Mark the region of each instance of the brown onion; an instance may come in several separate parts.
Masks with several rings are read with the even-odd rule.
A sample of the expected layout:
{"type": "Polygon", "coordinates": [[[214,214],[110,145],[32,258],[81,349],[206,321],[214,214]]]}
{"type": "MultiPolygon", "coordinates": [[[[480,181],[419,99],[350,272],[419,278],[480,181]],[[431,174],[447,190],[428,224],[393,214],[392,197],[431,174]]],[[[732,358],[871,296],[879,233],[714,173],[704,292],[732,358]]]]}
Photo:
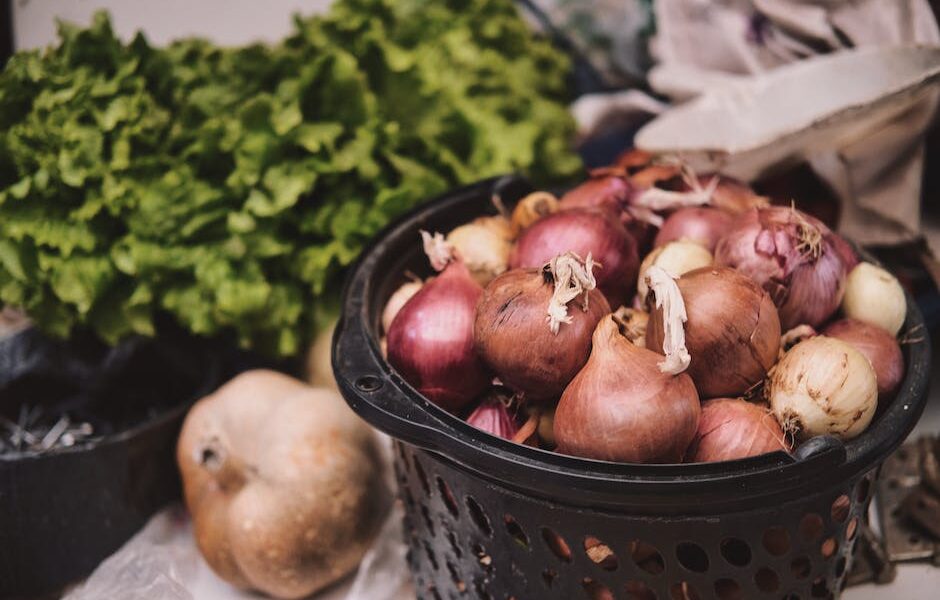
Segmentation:
{"type": "MultiPolygon", "coordinates": [[[[729,268],[705,267],[685,274],[676,281],[684,303],[687,316],[685,326],[685,345],[691,358],[688,372],[694,381],[701,397],[706,398],[742,395],[750,388],[762,380],[777,358],[781,334],[780,322],[775,308],[769,296],[751,279],[729,268]]],[[[664,338],[663,311],[658,308],[651,312],[647,330],[646,347],[662,354],[664,338]]]]}
{"type": "Polygon", "coordinates": [[[708,207],[688,207],[677,210],[666,219],[655,238],[654,247],[660,247],[672,241],[686,239],[699,243],[713,253],[719,239],[729,230],[734,219],[728,212],[708,207]]]}
{"type": "Polygon", "coordinates": [[[590,352],[592,333],[597,322],[611,310],[604,296],[596,289],[585,289],[580,297],[567,304],[567,322],[557,322],[555,332],[546,318],[556,292],[555,277],[550,268],[538,269],[515,269],[499,276],[486,287],[477,307],[474,328],[475,346],[479,355],[507,386],[522,393],[526,400],[548,400],[557,398],[586,361],[590,352]]]}
{"type": "Polygon", "coordinates": [[[782,327],[787,330],[802,323],[816,327],[826,321],[838,308],[844,294],[846,273],[843,261],[833,244],[833,234],[822,222],[791,207],[774,206],[745,213],[736,220],[728,234],[719,241],[715,251],[715,265],[732,267],[755,280],[769,293],[778,309],[782,327]]]}
{"type": "Polygon", "coordinates": [[[875,371],[879,398],[890,398],[897,390],[903,378],[905,367],[903,357],[897,340],[883,328],[853,319],[843,319],[830,325],[824,330],[823,334],[843,341],[852,346],[868,359],[875,371]]]}
{"type": "Polygon", "coordinates": [[[619,213],[626,204],[632,189],[625,175],[616,169],[599,169],[592,172],[589,179],[568,191],[560,200],[560,206],[564,209],[600,207],[612,209],[619,213]]]}
{"type": "Polygon", "coordinates": [[[566,454],[603,460],[642,463],[659,463],[680,462],[697,429],[700,413],[699,398],[691,378],[685,374],[673,375],[662,373],[658,365],[661,357],[654,352],[635,346],[621,334],[612,315],[600,320],[593,336],[593,347],[589,360],[564,391],[555,412],[554,433],[558,451],[566,454]]]}
{"type": "Polygon", "coordinates": [[[495,436],[510,440],[518,433],[519,427],[515,418],[511,415],[507,400],[504,396],[498,393],[487,394],[481,402],[470,414],[466,420],[469,424],[495,436]]]}
{"type": "Polygon", "coordinates": [[[740,398],[716,398],[703,403],[698,429],[686,455],[686,462],[714,462],[739,459],[777,451],[789,452],[789,448],[784,432],[768,407],[758,405],[740,398]]]}
{"type": "Polygon", "coordinates": [[[723,175],[713,174],[696,175],[689,167],[678,162],[664,163],[652,165],[631,175],[629,180],[634,189],[630,202],[636,203],[645,190],[657,189],[667,192],[688,193],[696,188],[705,189],[712,188],[707,197],[703,197],[698,201],[674,204],[673,209],[698,204],[707,204],[715,208],[734,214],[739,214],[753,208],[761,208],[769,205],[769,199],[756,193],[747,184],[723,175]]]}
{"type": "Polygon", "coordinates": [[[424,285],[401,309],[392,322],[387,335],[388,362],[414,387],[431,401],[449,411],[457,411],[471,401],[485,389],[491,378],[473,347],[473,324],[476,305],[483,292],[482,288],[473,278],[466,266],[460,260],[453,260],[446,266],[441,274],[428,280],[424,285]]]}
{"type": "Polygon", "coordinates": [[[601,266],[596,276],[598,288],[602,291],[611,305],[618,306],[624,303],[634,289],[639,261],[636,242],[614,215],[602,209],[575,209],[558,212],[543,218],[521,233],[509,261],[510,268],[539,268],[556,256],[568,252],[573,252],[583,257],[589,255],[601,266]]]}
{"type": "Polygon", "coordinates": [[[520,232],[547,215],[557,212],[559,208],[559,200],[549,192],[538,191],[530,194],[520,200],[516,205],[511,216],[511,236],[514,240],[520,232]]]}

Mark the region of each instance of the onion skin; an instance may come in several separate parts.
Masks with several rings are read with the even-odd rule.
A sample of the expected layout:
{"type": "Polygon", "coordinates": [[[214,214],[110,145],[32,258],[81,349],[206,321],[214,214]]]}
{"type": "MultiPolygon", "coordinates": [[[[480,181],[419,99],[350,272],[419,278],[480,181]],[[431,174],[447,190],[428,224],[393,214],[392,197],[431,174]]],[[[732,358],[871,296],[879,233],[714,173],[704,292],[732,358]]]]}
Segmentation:
{"type": "MultiPolygon", "coordinates": [[[[729,268],[707,267],[691,271],[680,277],[676,282],[684,300],[688,319],[685,325],[685,343],[691,357],[688,373],[694,381],[701,397],[710,398],[742,395],[751,387],[761,381],[777,359],[781,334],[781,328],[776,309],[768,294],[749,278],[729,268]]],[[[661,354],[663,345],[663,317],[661,309],[656,309],[651,313],[647,329],[646,347],[661,354]]]]}
{"type": "Polygon", "coordinates": [[[719,242],[715,250],[715,264],[734,268],[755,280],[769,293],[778,309],[782,327],[785,331],[803,323],[816,328],[830,318],[838,308],[844,294],[846,274],[844,263],[832,242],[833,234],[823,223],[812,217],[788,207],[775,206],[746,212],[736,220],[731,229],[719,242]],[[819,252],[817,258],[798,248],[801,222],[819,230],[819,252]]]}
{"type": "Polygon", "coordinates": [[[720,238],[726,234],[734,220],[733,216],[727,212],[713,208],[705,207],[688,207],[677,210],[666,219],[656,236],[654,242],[654,247],[660,247],[670,242],[685,239],[698,243],[713,253],[720,238]]]}
{"type": "Polygon", "coordinates": [[[676,376],[661,373],[658,364],[661,358],[658,354],[636,346],[621,335],[612,317],[608,316],[601,320],[593,336],[593,347],[589,360],[564,391],[555,412],[554,433],[558,452],[571,455],[602,460],[639,463],[677,463],[681,461],[697,429],[701,411],[699,398],[691,378],[684,373],[676,376]]]}
{"type": "Polygon", "coordinates": [[[469,424],[495,436],[510,440],[515,436],[519,428],[503,401],[496,395],[489,395],[471,413],[466,420],[469,424]]]}
{"type": "Polygon", "coordinates": [[[527,401],[544,401],[557,398],[586,362],[590,353],[592,332],[600,319],[610,312],[610,307],[603,294],[597,288],[588,291],[588,310],[583,312],[579,299],[570,303],[568,310],[573,322],[561,324],[557,334],[553,334],[546,320],[547,309],[554,291],[553,283],[547,280],[541,269],[515,269],[497,277],[486,287],[476,309],[474,325],[474,339],[477,353],[507,386],[522,393],[527,401]]]}
{"type": "Polygon", "coordinates": [[[609,304],[620,306],[634,291],[639,262],[636,241],[613,214],[602,209],[577,209],[561,211],[543,218],[521,233],[509,261],[510,268],[540,268],[555,256],[571,251],[585,258],[589,253],[601,266],[596,275],[598,288],[603,292],[609,304]]]}
{"type": "Polygon", "coordinates": [[[876,375],[868,359],[848,343],[825,335],[820,335],[801,342],[792,348],[776,366],[765,390],[772,409],[783,429],[789,433],[799,433],[803,439],[815,436],[829,434],[844,440],[852,439],[864,431],[872,420],[878,404],[876,375]]]}
{"type": "Polygon", "coordinates": [[[560,207],[564,210],[576,208],[603,208],[612,209],[619,213],[626,204],[631,194],[633,189],[626,177],[606,169],[602,169],[594,173],[589,179],[568,191],[560,198],[560,207]]]}
{"type": "Polygon", "coordinates": [[[487,388],[491,378],[473,348],[473,323],[476,305],[484,290],[472,277],[465,265],[460,260],[449,263],[440,275],[427,281],[421,289],[402,307],[393,321],[387,335],[388,361],[412,386],[434,403],[451,412],[460,410],[487,388]]]}
{"type": "Polygon", "coordinates": [[[822,334],[847,342],[869,360],[875,372],[879,399],[890,399],[898,389],[903,378],[905,366],[900,347],[896,339],[887,332],[883,328],[853,319],[844,319],[829,325],[822,334]]]}
{"type": "Polygon", "coordinates": [[[740,459],[777,451],[789,452],[789,448],[783,431],[769,408],[749,402],[740,398],[716,398],[703,403],[698,429],[686,455],[686,462],[715,462],[740,459]]]}

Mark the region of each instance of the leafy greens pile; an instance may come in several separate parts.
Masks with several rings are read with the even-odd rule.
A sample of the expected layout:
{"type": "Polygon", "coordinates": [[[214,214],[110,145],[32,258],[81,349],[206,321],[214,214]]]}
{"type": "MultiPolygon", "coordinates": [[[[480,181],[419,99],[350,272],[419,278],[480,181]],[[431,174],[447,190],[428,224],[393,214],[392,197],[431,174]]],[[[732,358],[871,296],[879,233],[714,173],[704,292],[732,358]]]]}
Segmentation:
{"type": "Polygon", "coordinates": [[[193,332],[204,336],[234,330],[241,344],[274,354],[293,355],[309,340],[345,266],[391,217],[453,185],[517,169],[543,180],[572,174],[580,165],[568,147],[574,127],[564,107],[567,60],[528,30],[509,0],[339,0],[327,15],[297,21],[294,33],[279,45],[221,48],[202,40],[185,40],[162,49],[151,47],[140,34],[127,45],[115,37],[107,15],[98,13],[89,29],[60,24],[60,45],[45,51],[13,55],[0,77],[0,303],[22,307],[46,330],[62,337],[86,327],[111,343],[131,334],[155,335],[155,317],[164,312],[193,332]]]}

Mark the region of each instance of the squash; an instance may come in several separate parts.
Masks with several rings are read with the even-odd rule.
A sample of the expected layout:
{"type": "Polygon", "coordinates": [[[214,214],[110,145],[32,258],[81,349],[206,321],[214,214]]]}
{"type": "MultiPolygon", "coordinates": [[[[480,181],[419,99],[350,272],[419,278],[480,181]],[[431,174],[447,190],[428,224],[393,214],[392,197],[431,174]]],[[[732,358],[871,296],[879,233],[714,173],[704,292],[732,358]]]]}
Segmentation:
{"type": "Polygon", "coordinates": [[[187,416],[177,445],[177,458],[182,476],[185,500],[191,514],[197,546],[212,569],[225,580],[241,588],[258,590],[274,597],[288,599],[305,597],[339,580],[355,568],[377,535],[391,501],[381,470],[381,454],[374,434],[348,407],[336,391],[314,388],[278,372],[260,370],[243,373],[196,403],[187,416]]]}

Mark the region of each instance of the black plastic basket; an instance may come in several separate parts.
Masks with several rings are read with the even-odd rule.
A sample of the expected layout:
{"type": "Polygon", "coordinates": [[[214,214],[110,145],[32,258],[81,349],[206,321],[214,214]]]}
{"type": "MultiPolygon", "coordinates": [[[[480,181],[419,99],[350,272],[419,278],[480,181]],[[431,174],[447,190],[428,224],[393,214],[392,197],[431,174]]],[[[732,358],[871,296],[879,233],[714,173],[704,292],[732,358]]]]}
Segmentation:
{"type": "Polygon", "coordinates": [[[728,463],[667,465],[620,464],[576,458],[517,445],[488,435],[429,403],[385,363],[379,348],[379,318],[386,299],[404,279],[404,271],[428,272],[418,241],[418,229],[446,231],[491,209],[494,189],[508,205],[532,189],[520,178],[499,178],[458,189],[415,210],[388,228],[362,256],[346,283],[343,315],[334,337],[333,366],[339,385],[350,406],[368,422],[397,439],[395,468],[406,513],[405,536],[410,547],[409,560],[419,598],[554,599],[832,598],[839,596],[860,522],[865,518],[879,465],[909,434],[925,406],[931,351],[919,310],[910,301],[905,331],[919,331],[903,348],[908,372],[897,397],[862,436],[845,444],[831,437],[817,438],[801,446],[792,457],[781,452],[728,463]]]}

